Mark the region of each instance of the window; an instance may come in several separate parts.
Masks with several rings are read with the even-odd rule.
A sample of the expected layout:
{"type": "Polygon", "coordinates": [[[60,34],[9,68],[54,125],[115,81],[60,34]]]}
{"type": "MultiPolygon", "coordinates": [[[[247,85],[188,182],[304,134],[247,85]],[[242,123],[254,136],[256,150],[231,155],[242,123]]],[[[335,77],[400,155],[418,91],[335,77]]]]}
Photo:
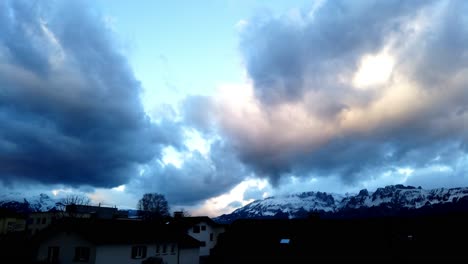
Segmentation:
{"type": "Polygon", "coordinates": [[[206,226],[204,225],[201,226],[201,231],[206,231],[206,226]]]}
{"type": "Polygon", "coordinates": [[[174,244],[171,244],[171,254],[175,254],[176,244],[172,243],[174,244]]]}
{"type": "Polygon", "coordinates": [[[54,247],[49,247],[48,250],[47,262],[50,263],[58,263],[59,257],[59,247],[53,246],[54,247]]]}
{"type": "Polygon", "coordinates": [[[156,254],[158,254],[159,256],[160,252],[160,246],[158,243],[156,246],[156,254]]]}
{"type": "Polygon", "coordinates": [[[147,249],[146,246],[133,246],[132,249],[132,253],[131,255],[133,259],[139,259],[144,258],[146,257],[146,253],[147,249]]]}
{"type": "Polygon", "coordinates": [[[44,218],[46,217],[42,218],[42,224],[46,224],[46,218],[44,218]]]}
{"type": "Polygon", "coordinates": [[[212,233],[210,233],[210,241],[213,241],[214,239],[214,234],[212,233]]]}
{"type": "Polygon", "coordinates": [[[168,245],[164,244],[163,245],[162,253],[165,254],[167,253],[167,246],[168,245]]]}
{"type": "Polygon", "coordinates": [[[36,224],[40,224],[41,219],[39,217],[37,218],[36,219],[36,224]]]}
{"type": "Polygon", "coordinates": [[[197,225],[193,227],[193,233],[200,233],[200,226],[197,225]]]}
{"type": "Polygon", "coordinates": [[[76,246],[75,251],[74,261],[83,262],[88,262],[89,260],[90,252],[90,248],[88,247],[77,247],[76,246]]]}
{"type": "Polygon", "coordinates": [[[7,222],[7,230],[8,232],[12,232],[15,231],[15,223],[13,222],[7,222]]]}

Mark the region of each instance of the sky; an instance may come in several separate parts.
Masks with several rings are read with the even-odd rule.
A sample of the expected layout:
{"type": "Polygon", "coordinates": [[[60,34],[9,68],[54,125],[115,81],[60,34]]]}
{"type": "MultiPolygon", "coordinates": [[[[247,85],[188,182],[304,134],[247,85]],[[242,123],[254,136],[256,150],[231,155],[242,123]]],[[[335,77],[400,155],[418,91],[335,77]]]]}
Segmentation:
{"type": "Polygon", "coordinates": [[[71,194],[87,195],[94,203],[133,209],[144,193],[155,192],[164,194],[173,210],[187,209],[192,215],[217,216],[264,197],[307,191],[353,193],[365,188],[371,191],[387,185],[401,184],[431,188],[468,186],[468,18],[468,1],[333,0],[298,1],[234,0],[190,1],[40,1],[0,0],[0,176],[0,192],[27,195],[43,193],[58,198],[71,194]]]}

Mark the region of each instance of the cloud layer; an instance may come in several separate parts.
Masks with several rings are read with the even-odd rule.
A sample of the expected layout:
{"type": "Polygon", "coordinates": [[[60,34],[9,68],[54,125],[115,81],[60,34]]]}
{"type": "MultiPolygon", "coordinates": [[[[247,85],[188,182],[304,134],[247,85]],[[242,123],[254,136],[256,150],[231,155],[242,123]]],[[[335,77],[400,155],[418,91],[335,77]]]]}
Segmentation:
{"type": "MultiPolygon", "coordinates": [[[[214,96],[191,96],[181,103],[181,108],[151,120],[146,114],[140,100],[141,86],[100,15],[80,1],[69,2],[65,5],[44,1],[36,2],[0,0],[0,180],[2,185],[30,182],[45,185],[55,184],[83,188],[87,186],[108,188],[123,185],[125,193],[161,192],[175,205],[190,205],[225,193],[241,182],[255,177],[266,178],[273,185],[283,184],[287,190],[294,189],[294,182],[313,184],[309,179],[325,179],[323,186],[345,183],[350,185],[377,180],[382,175],[398,175],[399,179],[409,176],[407,183],[466,184],[468,112],[468,4],[463,1],[327,1],[312,10],[294,10],[281,16],[263,13],[243,22],[240,31],[240,48],[248,78],[245,84],[224,85],[214,96]],[[209,151],[204,152],[188,147],[186,132],[194,129],[209,141],[209,151]],[[180,166],[164,163],[164,151],[169,145],[184,157],[180,166]]],[[[263,187],[245,190],[244,200],[260,198],[265,194],[263,187]]]]}

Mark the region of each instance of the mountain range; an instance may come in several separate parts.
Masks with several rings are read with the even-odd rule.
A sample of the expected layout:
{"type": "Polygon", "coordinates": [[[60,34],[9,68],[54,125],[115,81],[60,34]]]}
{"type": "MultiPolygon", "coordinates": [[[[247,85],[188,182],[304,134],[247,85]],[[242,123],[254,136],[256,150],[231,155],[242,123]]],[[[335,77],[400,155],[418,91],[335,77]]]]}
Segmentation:
{"type": "Polygon", "coordinates": [[[60,201],[42,193],[38,195],[34,195],[26,197],[23,196],[19,193],[10,193],[6,194],[0,194],[0,208],[4,208],[12,210],[19,213],[44,212],[56,208],[56,204],[60,201]]]}
{"type": "Polygon", "coordinates": [[[363,189],[358,194],[352,195],[344,195],[321,192],[305,192],[296,194],[265,198],[267,199],[257,200],[228,214],[221,215],[213,220],[222,223],[229,223],[237,219],[243,219],[254,218],[258,219],[273,218],[305,218],[313,215],[328,218],[343,218],[417,215],[459,211],[468,211],[468,187],[458,188],[441,188],[426,190],[418,187],[399,185],[392,185],[377,189],[373,192],[363,189]]]}
{"type": "MultiPolygon", "coordinates": [[[[390,185],[371,192],[365,189],[356,194],[340,194],[321,192],[308,192],[272,197],[254,201],[246,206],[237,209],[231,213],[214,218],[218,223],[229,223],[237,219],[245,219],[254,218],[258,219],[273,218],[305,218],[317,215],[324,218],[346,218],[414,215],[464,211],[468,213],[468,187],[450,188],[424,189],[418,187],[399,185],[390,185]]],[[[36,195],[25,197],[18,193],[0,194],[0,208],[7,208],[20,213],[41,212],[56,208],[58,200],[45,194],[36,195]]]]}

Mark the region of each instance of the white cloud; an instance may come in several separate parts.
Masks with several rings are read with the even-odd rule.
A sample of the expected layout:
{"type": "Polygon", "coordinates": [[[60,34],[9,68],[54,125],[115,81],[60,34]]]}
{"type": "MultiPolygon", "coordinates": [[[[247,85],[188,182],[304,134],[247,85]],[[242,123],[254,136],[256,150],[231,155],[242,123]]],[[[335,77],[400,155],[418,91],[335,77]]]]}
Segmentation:
{"type": "Polygon", "coordinates": [[[248,21],[244,19],[242,19],[238,21],[235,25],[235,29],[238,31],[243,31],[248,24],[248,21]]]}
{"type": "Polygon", "coordinates": [[[363,56],[360,63],[358,70],[355,74],[353,80],[353,85],[358,89],[365,89],[374,88],[379,85],[387,83],[391,75],[395,62],[391,55],[386,51],[373,55],[373,54],[363,56]]]}

